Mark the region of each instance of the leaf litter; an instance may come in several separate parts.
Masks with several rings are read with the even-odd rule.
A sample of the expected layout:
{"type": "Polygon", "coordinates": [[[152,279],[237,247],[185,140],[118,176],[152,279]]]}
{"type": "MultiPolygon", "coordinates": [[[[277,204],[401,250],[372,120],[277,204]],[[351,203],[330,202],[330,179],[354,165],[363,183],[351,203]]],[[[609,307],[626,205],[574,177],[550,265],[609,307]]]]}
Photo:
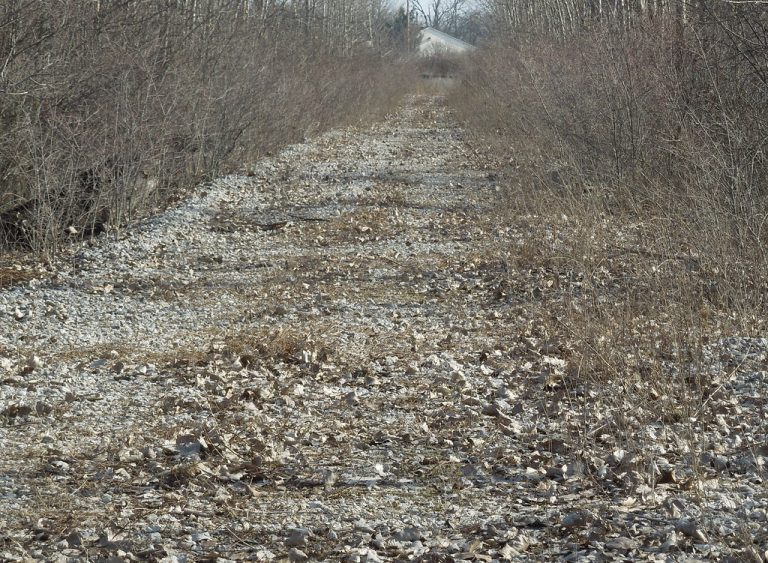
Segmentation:
{"type": "MultiPolygon", "coordinates": [[[[110,239],[100,239],[73,249],[51,273],[2,290],[0,299],[0,557],[5,560],[327,561],[686,560],[764,560],[768,549],[766,339],[714,335],[696,364],[670,353],[666,361],[635,357],[636,376],[627,377],[610,355],[609,341],[587,340],[568,324],[563,307],[578,311],[592,286],[619,297],[628,272],[608,263],[587,272],[547,262],[536,245],[557,251],[579,232],[567,216],[556,229],[532,216],[506,217],[500,214],[498,178],[483,167],[440,99],[420,97],[377,126],[332,132],[258,164],[246,175],[231,175],[201,187],[191,199],[110,239]],[[696,379],[697,400],[680,403],[681,381],[696,379]]],[[[606,225],[615,243],[632,244],[625,227],[606,225]]]]}

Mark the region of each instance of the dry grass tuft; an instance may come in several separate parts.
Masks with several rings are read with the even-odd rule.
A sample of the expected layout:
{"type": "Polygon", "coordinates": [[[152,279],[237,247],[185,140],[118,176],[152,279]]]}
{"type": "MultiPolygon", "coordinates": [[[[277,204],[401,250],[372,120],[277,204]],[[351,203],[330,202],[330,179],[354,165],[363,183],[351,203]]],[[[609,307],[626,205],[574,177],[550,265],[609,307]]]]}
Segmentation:
{"type": "Polygon", "coordinates": [[[29,281],[39,276],[40,275],[35,272],[21,268],[0,266],[0,289],[15,286],[29,281]]]}

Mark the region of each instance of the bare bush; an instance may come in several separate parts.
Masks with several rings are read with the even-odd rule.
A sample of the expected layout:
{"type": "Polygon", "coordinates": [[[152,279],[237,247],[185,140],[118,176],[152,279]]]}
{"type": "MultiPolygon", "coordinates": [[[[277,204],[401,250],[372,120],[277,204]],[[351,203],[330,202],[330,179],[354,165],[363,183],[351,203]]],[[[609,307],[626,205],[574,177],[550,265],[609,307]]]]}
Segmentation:
{"type": "Polygon", "coordinates": [[[0,244],[22,244],[43,255],[53,256],[64,237],[86,235],[119,225],[162,206],[205,177],[240,166],[266,152],[336,124],[351,121],[398,100],[401,84],[399,71],[375,54],[333,55],[334,44],[321,44],[296,26],[295,15],[275,4],[257,13],[247,3],[232,1],[183,2],[103,3],[70,0],[54,3],[6,2],[0,9],[0,120],[4,132],[0,142],[0,244]]]}
{"type": "Polygon", "coordinates": [[[705,346],[727,334],[763,334],[768,307],[766,235],[768,200],[765,140],[768,135],[766,13],[763,7],[703,4],[682,26],[670,17],[626,25],[590,24],[570,35],[523,34],[474,53],[462,74],[463,84],[451,93],[451,104],[470,127],[478,153],[499,175],[505,200],[497,221],[518,224],[522,217],[532,217],[531,236],[541,245],[533,253],[509,248],[504,258],[528,272],[545,268],[555,279],[579,280],[571,298],[543,303],[543,333],[573,341],[579,380],[641,382],[654,388],[646,396],[628,388],[633,401],[652,401],[662,419],[674,409],[682,419],[707,401],[700,375],[705,346]],[[671,377],[670,365],[689,366],[671,377]]]}
{"type": "MultiPolygon", "coordinates": [[[[737,42],[733,19],[746,26],[749,20],[732,15],[727,34],[719,28],[723,21],[715,14],[681,36],[664,32],[659,23],[618,31],[610,26],[578,34],[566,40],[543,37],[501,46],[476,54],[465,75],[464,88],[455,91],[453,102],[492,148],[495,157],[519,186],[545,188],[550,194],[577,200],[603,212],[632,213],[645,220],[655,218],[672,221],[677,227],[668,235],[724,270],[735,272],[745,259],[755,274],[765,270],[766,160],[764,141],[768,127],[768,107],[764,102],[768,90],[756,69],[764,68],[768,50],[757,53],[753,42],[744,36],[750,47],[748,55],[737,42]]],[[[540,191],[521,195],[530,205],[542,200],[540,191]]]]}
{"type": "Polygon", "coordinates": [[[419,59],[417,65],[419,71],[422,77],[427,78],[453,78],[459,71],[462,64],[462,57],[458,55],[447,53],[434,53],[429,56],[419,59]]]}

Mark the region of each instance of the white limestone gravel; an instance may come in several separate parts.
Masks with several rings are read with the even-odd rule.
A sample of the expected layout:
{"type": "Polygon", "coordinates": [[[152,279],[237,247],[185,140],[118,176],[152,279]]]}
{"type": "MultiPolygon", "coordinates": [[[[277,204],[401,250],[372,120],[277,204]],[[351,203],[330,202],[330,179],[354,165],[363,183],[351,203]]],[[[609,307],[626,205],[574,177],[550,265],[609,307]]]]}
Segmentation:
{"type": "MultiPolygon", "coordinates": [[[[533,235],[521,225],[496,224],[497,183],[474,157],[440,98],[413,98],[401,112],[370,128],[335,131],[257,164],[249,174],[227,176],[199,188],[191,198],[158,216],[73,249],[49,275],[0,292],[0,560],[325,560],[329,561],[664,560],[757,560],[768,551],[766,475],[766,340],[731,337],[709,345],[704,369],[713,389],[695,417],[654,421],[640,404],[616,403],[626,395],[626,382],[610,381],[600,388],[560,386],[570,367],[567,343],[553,343],[535,332],[534,289],[513,293],[509,279],[536,286],[537,271],[512,272],[499,251],[533,235]]],[[[561,274],[576,301],[581,272],[561,274]]],[[[691,366],[670,366],[670,378],[691,366]]]]}

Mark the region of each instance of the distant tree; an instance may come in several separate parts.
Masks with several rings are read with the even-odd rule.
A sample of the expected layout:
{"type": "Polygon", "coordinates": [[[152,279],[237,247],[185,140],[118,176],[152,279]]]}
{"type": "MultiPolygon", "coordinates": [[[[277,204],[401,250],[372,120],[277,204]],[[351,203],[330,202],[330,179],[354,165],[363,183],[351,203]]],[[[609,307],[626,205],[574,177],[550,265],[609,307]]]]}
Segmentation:
{"type": "Polygon", "coordinates": [[[415,11],[412,11],[410,15],[406,13],[406,8],[401,6],[391,17],[385,24],[386,32],[391,48],[404,51],[413,49],[415,36],[418,32],[418,17],[415,11]]]}
{"type": "Polygon", "coordinates": [[[424,24],[428,26],[454,35],[458,34],[466,10],[467,0],[412,0],[413,5],[415,10],[424,24]]]}
{"type": "Polygon", "coordinates": [[[476,44],[484,38],[489,37],[489,31],[488,22],[483,11],[477,10],[468,11],[462,18],[455,35],[459,38],[471,44],[476,44]]]}

